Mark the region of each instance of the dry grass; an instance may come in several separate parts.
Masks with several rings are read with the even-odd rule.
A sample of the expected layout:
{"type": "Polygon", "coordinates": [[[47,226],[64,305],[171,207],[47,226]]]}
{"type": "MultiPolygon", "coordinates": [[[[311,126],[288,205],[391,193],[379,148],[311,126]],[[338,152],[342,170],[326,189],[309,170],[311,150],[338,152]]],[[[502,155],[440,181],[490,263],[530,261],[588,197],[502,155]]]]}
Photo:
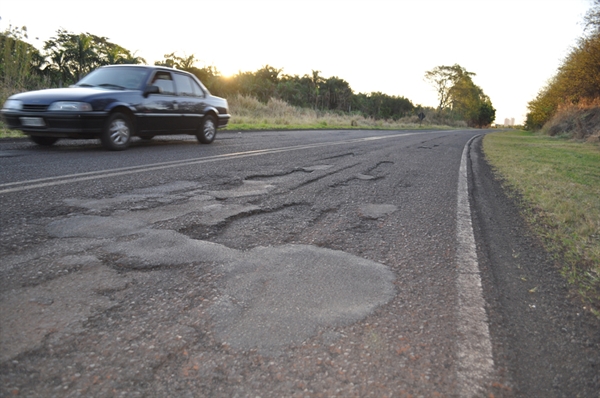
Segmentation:
{"type": "Polygon", "coordinates": [[[583,101],[575,105],[571,105],[561,106],[553,117],[544,126],[542,130],[545,134],[552,136],[565,136],[580,140],[585,140],[591,143],[600,143],[600,99],[583,101]]]}
{"type": "Polygon", "coordinates": [[[283,101],[273,98],[266,103],[262,103],[253,97],[239,95],[228,98],[232,118],[228,130],[269,129],[321,128],[352,128],[375,129],[408,129],[431,128],[463,128],[467,126],[463,121],[452,122],[439,118],[435,118],[433,114],[420,126],[417,116],[410,116],[397,120],[377,120],[359,115],[324,112],[306,108],[294,107],[283,101]]]}

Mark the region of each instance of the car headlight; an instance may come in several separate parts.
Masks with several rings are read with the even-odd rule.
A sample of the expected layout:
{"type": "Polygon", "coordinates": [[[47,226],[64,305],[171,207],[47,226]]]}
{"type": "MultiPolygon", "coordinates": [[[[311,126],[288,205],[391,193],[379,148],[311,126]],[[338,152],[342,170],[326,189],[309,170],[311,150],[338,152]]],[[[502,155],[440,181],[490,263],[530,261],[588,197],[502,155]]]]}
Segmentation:
{"type": "Polygon", "coordinates": [[[16,110],[21,110],[23,106],[23,105],[22,101],[18,100],[8,99],[4,104],[3,108],[5,109],[16,110]]]}
{"type": "Polygon", "coordinates": [[[84,102],[66,101],[58,101],[53,103],[48,107],[48,111],[92,111],[92,106],[88,103],[84,102]]]}

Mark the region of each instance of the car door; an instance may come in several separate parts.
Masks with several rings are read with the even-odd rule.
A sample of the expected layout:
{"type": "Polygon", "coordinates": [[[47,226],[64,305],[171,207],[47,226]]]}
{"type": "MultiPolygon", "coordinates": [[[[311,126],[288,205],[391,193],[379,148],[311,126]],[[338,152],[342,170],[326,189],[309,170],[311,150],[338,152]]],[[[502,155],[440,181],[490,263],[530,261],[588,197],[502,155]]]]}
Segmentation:
{"type": "Polygon", "coordinates": [[[182,128],[188,133],[193,133],[197,131],[201,123],[202,117],[204,116],[205,100],[205,93],[191,76],[179,73],[174,73],[174,78],[176,86],[178,97],[179,110],[182,116],[182,128]]]}
{"type": "Polygon", "coordinates": [[[138,127],[141,134],[156,133],[169,133],[178,131],[181,127],[179,125],[180,114],[178,108],[175,86],[171,72],[167,71],[157,71],[151,79],[150,84],[158,87],[160,92],[150,94],[142,101],[138,118],[138,127]]]}

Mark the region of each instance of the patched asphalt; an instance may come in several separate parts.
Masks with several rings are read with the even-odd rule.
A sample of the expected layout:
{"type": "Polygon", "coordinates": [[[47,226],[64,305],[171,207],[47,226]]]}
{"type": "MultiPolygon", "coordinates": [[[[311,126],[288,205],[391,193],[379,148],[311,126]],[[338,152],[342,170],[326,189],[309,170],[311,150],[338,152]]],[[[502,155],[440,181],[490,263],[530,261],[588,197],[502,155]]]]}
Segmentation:
{"type": "MultiPolygon", "coordinates": [[[[199,223],[209,226],[221,223],[232,217],[258,210],[258,206],[220,203],[224,199],[268,194],[276,185],[259,181],[244,181],[240,186],[220,191],[196,191],[198,185],[184,180],[103,199],[90,200],[65,198],[65,203],[87,209],[89,214],[68,216],[49,223],[46,227],[49,236],[56,238],[88,239],[91,247],[100,246],[102,251],[115,256],[115,265],[121,268],[142,270],[209,262],[225,274],[219,295],[209,312],[214,319],[217,338],[223,343],[241,349],[257,349],[260,353],[274,355],[286,347],[300,344],[323,328],[350,324],[365,317],[379,306],[388,302],[395,295],[394,274],[387,266],[343,252],[307,245],[286,245],[274,247],[258,247],[248,251],[232,249],[220,244],[195,239],[171,230],[153,229],[153,223],[184,217],[194,212],[199,223]],[[114,207],[115,213],[109,216],[92,215],[114,207]],[[162,206],[139,206],[159,200],[162,206]],[[122,212],[118,209],[128,206],[135,211],[122,212]],[[102,241],[112,237],[110,242],[102,241]]],[[[54,311],[46,311],[45,316],[58,317],[64,320],[49,323],[39,322],[39,312],[28,310],[39,295],[39,287],[10,295],[8,306],[12,308],[7,326],[14,330],[30,330],[32,323],[37,325],[35,334],[21,334],[22,343],[14,345],[4,355],[7,360],[35,346],[51,330],[68,328],[98,311],[103,311],[111,307],[101,295],[91,294],[86,297],[82,292],[89,290],[96,293],[103,290],[102,285],[114,280],[112,289],[123,290],[127,283],[127,276],[120,277],[111,269],[99,265],[94,272],[107,274],[90,275],[86,270],[80,276],[93,286],[82,285],[70,292],[73,283],[61,278],[53,280],[45,290],[55,292],[48,299],[54,311]],[[16,301],[26,306],[9,304],[16,301]],[[96,277],[104,283],[93,282],[96,277]]],[[[396,210],[396,206],[372,204],[360,208],[367,218],[380,218],[396,210]]],[[[325,170],[331,166],[306,167],[309,172],[325,170]]],[[[8,346],[13,334],[7,334],[3,345],[8,346]]],[[[18,263],[21,259],[11,259],[18,263]]]]}

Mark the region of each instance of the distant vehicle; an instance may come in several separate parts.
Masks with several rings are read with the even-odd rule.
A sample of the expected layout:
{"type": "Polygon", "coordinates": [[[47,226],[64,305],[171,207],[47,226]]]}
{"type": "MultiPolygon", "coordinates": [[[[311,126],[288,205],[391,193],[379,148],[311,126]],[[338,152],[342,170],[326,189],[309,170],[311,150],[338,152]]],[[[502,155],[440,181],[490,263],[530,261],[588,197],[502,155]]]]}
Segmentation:
{"type": "Polygon", "coordinates": [[[215,139],[218,129],[226,126],[230,118],[227,100],[212,95],[194,75],[183,71],[164,67],[132,65],[114,65],[97,68],[70,88],[48,89],[17,94],[8,98],[1,111],[1,115],[8,128],[24,131],[34,143],[44,146],[52,145],[61,138],[99,138],[105,148],[111,150],[122,150],[128,147],[133,136],[149,139],[157,135],[170,134],[194,134],[200,143],[209,144],[215,139]]]}

